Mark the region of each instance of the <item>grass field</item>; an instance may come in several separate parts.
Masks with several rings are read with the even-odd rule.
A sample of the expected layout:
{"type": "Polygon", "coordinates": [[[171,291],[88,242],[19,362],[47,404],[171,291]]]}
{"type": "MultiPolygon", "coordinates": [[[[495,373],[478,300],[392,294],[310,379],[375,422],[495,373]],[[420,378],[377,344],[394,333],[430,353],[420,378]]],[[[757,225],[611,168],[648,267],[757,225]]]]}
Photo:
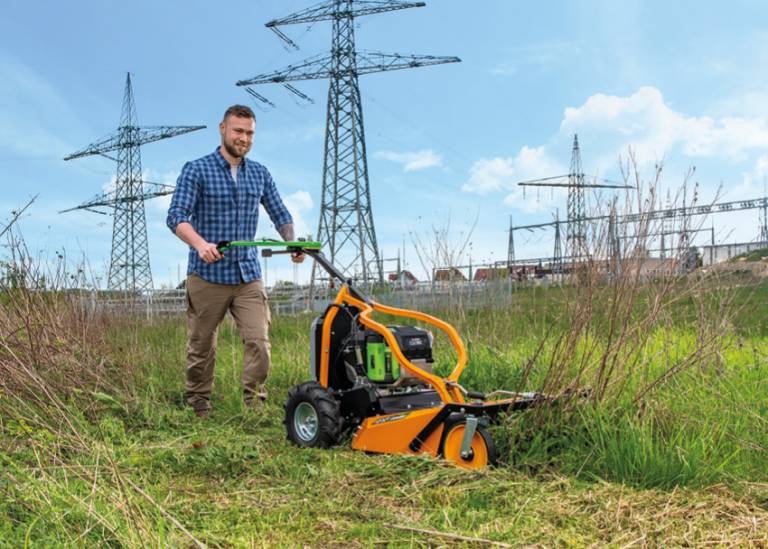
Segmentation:
{"type": "MultiPolygon", "coordinates": [[[[721,293],[700,287],[658,312],[658,320],[639,333],[655,293],[630,304],[631,330],[615,342],[611,299],[597,295],[584,330],[568,311],[579,296],[562,289],[520,291],[512,308],[437,312],[457,325],[470,351],[470,366],[461,383],[473,389],[561,389],[580,375],[579,387],[605,388],[571,405],[510,416],[492,430],[500,451],[501,465],[489,471],[469,472],[420,457],[365,455],[344,444],[332,450],[299,450],[286,443],[281,404],[289,387],[308,379],[308,331],[312,316],[278,317],[272,325],[273,363],[267,406],[260,411],[244,410],[240,401],[239,369],[243,350],[229,320],[224,323],[219,338],[214,414],[201,421],[182,405],[185,338],[183,318],[133,322],[111,318],[84,319],[38,312],[58,307],[50,303],[27,307],[20,330],[3,332],[0,355],[6,376],[25,382],[0,384],[0,546],[228,547],[511,546],[765,546],[768,542],[768,285],[733,289],[726,302],[721,293]],[[55,324],[49,333],[40,327],[55,324]]],[[[439,337],[438,372],[450,369],[454,356],[439,337]]]]}

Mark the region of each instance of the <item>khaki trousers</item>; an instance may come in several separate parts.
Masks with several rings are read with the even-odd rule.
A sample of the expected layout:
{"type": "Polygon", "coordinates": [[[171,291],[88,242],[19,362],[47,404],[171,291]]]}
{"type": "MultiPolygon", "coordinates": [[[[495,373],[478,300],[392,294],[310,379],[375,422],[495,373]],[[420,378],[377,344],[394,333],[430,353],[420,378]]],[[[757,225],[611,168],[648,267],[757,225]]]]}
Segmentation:
{"type": "Polygon", "coordinates": [[[193,274],[187,276],[188,334],[186,382],[186,402],[198,411],[210,409],[210,400],[213,387],[217,335],[218,327],[228,310],[234,319],[244,346],[242,380],[245,402],[249,403],[255,398],[267,398],[264,386],[270,367],[270,347],[268,332],[271,319],[267,295],[260,280],[232,285],[211,283],[193,274]]]}

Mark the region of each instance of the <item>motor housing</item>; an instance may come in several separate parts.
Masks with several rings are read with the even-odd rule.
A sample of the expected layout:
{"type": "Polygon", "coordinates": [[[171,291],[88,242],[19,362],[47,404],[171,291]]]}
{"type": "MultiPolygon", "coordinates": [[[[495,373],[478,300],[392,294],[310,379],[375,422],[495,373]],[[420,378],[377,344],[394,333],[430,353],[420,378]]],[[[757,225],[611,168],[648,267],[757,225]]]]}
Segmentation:
{"type": "MultiPolygon", "coordinates": [[[[399,364],[382,335],[375,331],[365,327],[357,321],[358,310],[354,307],[332,304],[326,311],[314,320],[310,329],[310,372],[312,379],[319,380],[323,325],[329,311],[333,308],[339,309],[330,326],[329,366],[328,387],[333,390],[346,390],[354,386],[358,378],[366,379],[375,385],[407,385],[414,384],[420,381],[399,364]]],[[[431,372],[433,360],[432,347],[433,335],[427,330],[412,326],[390,325],[388,328],[396,340],[404,356],[412,363],[427,372],[431,372]]]]}
{"type": "MultiPolygon", "coordinates": [[[[384,337],[371,329],[362,329],[350,336],[348,343],[343,354],[347,369],[351,367],[358,376],[363,376],[373,383],[386,385],[399,384],[406,378],[415,378],[403,368],[395,358],[384,337]]],[[[433,362],[432,347],[433,336],[429,331],[411,326],[392,325],[387,327],[395,338],[403,354],[409,361],[425,371],[431,372],[431,367],[433,362]]]]}

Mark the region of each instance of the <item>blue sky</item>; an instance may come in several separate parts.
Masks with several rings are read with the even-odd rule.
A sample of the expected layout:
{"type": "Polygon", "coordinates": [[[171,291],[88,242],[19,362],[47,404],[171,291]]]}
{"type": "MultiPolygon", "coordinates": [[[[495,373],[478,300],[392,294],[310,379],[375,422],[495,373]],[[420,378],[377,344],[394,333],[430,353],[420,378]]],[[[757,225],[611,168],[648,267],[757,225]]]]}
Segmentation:
{"type": "MultiPolygon", "coordinates": [[[[384,257],[394,257],[405,241],[406,259],[417,274],[422,270],[411,245],[413,232],[426,239],[430,227],[448,230],[455,248],[475,225],[465,257],[475,263],[505,258],[509,215],[519,224],[550,220],[553,208],[565,209],[565,195],[547,192],[522,194],[515,181],[567,172],[573,132],[579,132],[585,173],[618,180],[618,158],[632,145],[646,174],[653,162],[664,160],[664,188],[679,187],[687,169],[695,165],[701,201],[711,200],[722,184],[722,200],[762,196],[768,167],[768,6],[763,2],[558,1],[540,2],[432,0],[425,7],[360,18],[356,33],[359,48],[389,52],[459,56],[463,63],[361,76],[374,221],[384,257]]],[[[283,28],[302,48],[290,53],[262,23],[314,4],[304,0],[231,1],[223,5],[200,1],[132,1],[28,2],[5,0],[0,31],[0,215],[18,206],[34,193],[41,196],[21,225],[31,251],[49,257],[63,248],[69,257],[87,256],[94,272],[105,271],[110,256],[111,220],[89,213],[56,214],[101,192],[114,176],[114,165],[106,159],[87,158],[65,163],[62,158],[116,129],[126,70],[132,73],[140,124],[207,124],[207,130],[148,145],[141,152],[148,180],[173,183],[184,162],[211,152],[218,144],[217,124],[226,105],[250,99],[234,82],[285,66],[330,49],[330,23],[283,28]]],[[[316,104],[302,107],[281,87],[260,88],[278,107],[258,114],[257,134],[251,156],[268,166],[304,234],[316,232],[319,207],[327,81],[296,83],[316,104]]],[[[185,267],[186,249],[164,226],[166,199],[146,203],[155,285],[175,283],[185,267]]],[[[751,240],[757,236],[757,211],[715,218],[718,240],[751,240]]],[[[544,232],[517,238],[517,256],[549,255],[553,236],[544,232]]],[[[294,270],[273,260],[269,266],[269,281],[308,277],[308,266],[294,270]]],[[[276,235],[263,219],[258,236],[276,235]]]]}

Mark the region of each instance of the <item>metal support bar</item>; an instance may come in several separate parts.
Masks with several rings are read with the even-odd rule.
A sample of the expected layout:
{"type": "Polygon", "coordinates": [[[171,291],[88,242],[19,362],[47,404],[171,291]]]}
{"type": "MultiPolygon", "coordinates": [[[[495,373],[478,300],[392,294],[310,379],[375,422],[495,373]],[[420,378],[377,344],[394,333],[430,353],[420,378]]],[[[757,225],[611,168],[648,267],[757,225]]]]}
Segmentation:
{"type": "Polygon", "coordinates": [[[468,460],[471,456],[471,443],[477,428],[478,422],[478,418],[473,415],[467,415],[465,425],[464,435],[462,441],[460,452],[461,457],[468,460]]]}

